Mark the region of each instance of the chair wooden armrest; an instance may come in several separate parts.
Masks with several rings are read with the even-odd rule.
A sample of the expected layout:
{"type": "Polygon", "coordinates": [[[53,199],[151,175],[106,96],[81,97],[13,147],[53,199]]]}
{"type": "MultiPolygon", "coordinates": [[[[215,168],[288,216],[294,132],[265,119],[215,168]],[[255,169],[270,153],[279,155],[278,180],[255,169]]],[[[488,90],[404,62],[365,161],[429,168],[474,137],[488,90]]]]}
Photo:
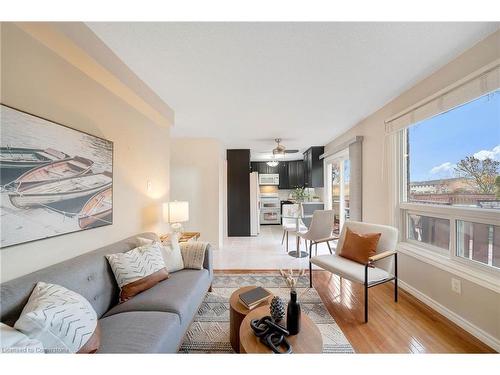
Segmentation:
{"type": "Polygon", "coordinates": [[[388,257],[396,254],[396,251],[384,251],[384,252],[376,254],[368,259],[370,263],[371,262],[374,262],[388,257]]]}

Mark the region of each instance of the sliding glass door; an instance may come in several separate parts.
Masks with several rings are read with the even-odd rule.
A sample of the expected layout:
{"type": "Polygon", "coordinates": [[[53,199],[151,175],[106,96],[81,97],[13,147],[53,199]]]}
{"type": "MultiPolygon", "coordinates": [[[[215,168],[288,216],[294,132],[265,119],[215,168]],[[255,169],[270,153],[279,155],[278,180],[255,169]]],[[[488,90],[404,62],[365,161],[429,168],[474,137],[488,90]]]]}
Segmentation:
{"type": "Polygon", "coordinates": [[[345,150],[334,155],[324,160],[325,166],[325,201],[327,209],[334,209],[335,215],[334,234],[339,234],[345,221],[349,219],[350,187],[350,163],[348,150],[345,150]]]}

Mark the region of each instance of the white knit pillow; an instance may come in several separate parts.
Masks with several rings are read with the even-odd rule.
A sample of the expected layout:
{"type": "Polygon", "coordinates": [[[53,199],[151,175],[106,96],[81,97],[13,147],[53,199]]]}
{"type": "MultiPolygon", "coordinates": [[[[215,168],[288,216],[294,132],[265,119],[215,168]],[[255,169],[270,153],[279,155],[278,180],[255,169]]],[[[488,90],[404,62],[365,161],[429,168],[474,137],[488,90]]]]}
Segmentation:
{"type": "Polygon", "coordinates": [[[117,282],[120,288],[131,283],[144,278],[166,267],[162,255],[162,247],[160,243],[155,242],[134,249],[124,253],[119,253],[106,255],[106,256],[115,276],[117,282]]]}
{"type": "Polygon", "coordinates": [[[43,345],[40,341],[35,339],[31,339],[21,332],[3,323],[0,323],[0,341],[1,353],[7,353],[11,354],[16,353],[26,353],[35,354],[44,353],[44,349],[43,345]]]}
{"type": "Polygon", "coordinates": [[[91,337],[97,327],[97,315],[89,302],[82,296],[59,285],[38,282],[33,291],[19,318],[13,327],[30,338],[38,340],[43,344],[46,353],[77,353],[91,337]]]}

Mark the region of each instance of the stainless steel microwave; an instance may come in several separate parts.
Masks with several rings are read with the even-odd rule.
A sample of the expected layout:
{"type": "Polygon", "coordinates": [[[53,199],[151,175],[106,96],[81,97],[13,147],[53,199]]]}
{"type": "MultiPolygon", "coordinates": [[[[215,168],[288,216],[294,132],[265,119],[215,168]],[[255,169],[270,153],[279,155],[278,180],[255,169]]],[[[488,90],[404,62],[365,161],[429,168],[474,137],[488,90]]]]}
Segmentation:
{"type": "Polygon", "coordinates": [[[279,185],[279,174],[259,174],[259,185],[279,185]]]}

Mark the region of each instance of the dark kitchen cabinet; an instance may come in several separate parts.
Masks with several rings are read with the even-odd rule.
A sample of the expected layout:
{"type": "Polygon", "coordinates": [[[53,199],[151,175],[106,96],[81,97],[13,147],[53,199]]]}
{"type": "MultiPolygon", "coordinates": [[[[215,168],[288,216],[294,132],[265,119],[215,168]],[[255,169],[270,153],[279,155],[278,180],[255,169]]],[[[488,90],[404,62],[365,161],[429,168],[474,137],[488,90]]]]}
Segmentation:
{"type": "Polygon", "coordinates": [[[304,171],[304,162],[301,160],[294,161],[280,161],[277,167],[269,167],[266,162],[251,162],[251,171],[261,174],[279,174],[279,189],[294,189],[297,187],[301,187],[305,186],[304,171]]]}
{"type": "Polygon", "coordinates": [[[268,166],[266,162],[251,162],[251,171],[253,172],[257,172],[260,174],[279,174],[279,165],[275,167],[272,167],[268,166]]]}
{"type": "Polygon", "coordinates": [[[228,236],[250,236],[250,150],[244,149],[232,149],[227,151],[227,190],[228,236]]]}
{"type": "Polygon", "coordinates": [[[324,186],[323,160],[318,157],[324,153],[324,146],[316,146],[310,148],[304,152],[304,159],[303,163],[304,167],[304,185],[311,188],[322,187],[324,186]]]}
{"type": "Polygon", "coordinates": [[[298,187],[303,187],[305,182],[304,179],[304,164],[303,160],[298,160],[296,161],[291,161],[287,162],[288,175],[287,188],[290,189],[294,189],[298,187]]]}
{"type": "Polygon", "coordinates": [[[289,162],[284,161],[286,162],[280,162],[278,166],[279,180],[279,184],[278,188],[281,189],[289,189],[289,170],[288,168],[289,162]]]}

